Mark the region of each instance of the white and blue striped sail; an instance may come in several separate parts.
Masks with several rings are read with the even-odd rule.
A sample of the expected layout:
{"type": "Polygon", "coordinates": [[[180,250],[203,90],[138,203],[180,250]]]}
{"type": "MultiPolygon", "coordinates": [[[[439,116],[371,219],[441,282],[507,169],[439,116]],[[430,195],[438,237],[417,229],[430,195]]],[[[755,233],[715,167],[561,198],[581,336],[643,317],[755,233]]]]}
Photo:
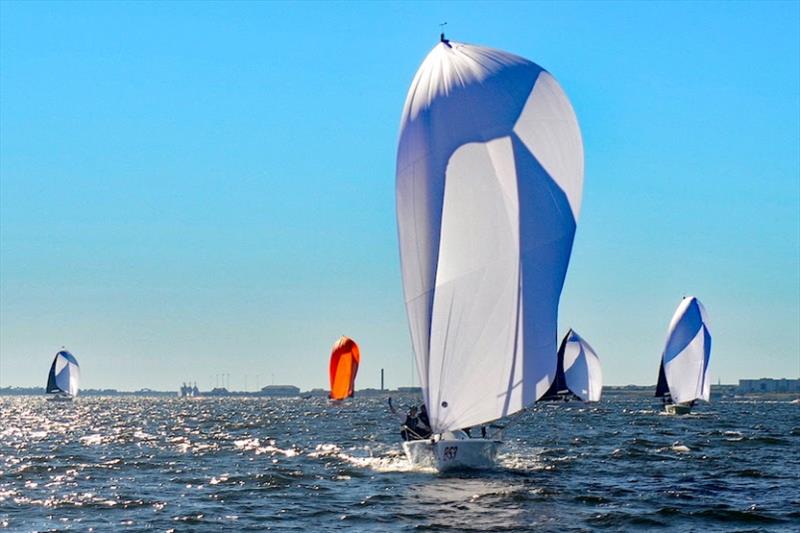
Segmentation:
{"type": "Polygon", "coordinates": [[[557,362],[556,375],[548,391],[538,401],[561,401],[569,399],[571,395],[582,401],[589,402],[599,401],[601,396],[603,383],[600,362],[599,358],[593,348],[578,334],[574,330],[570,329],[563,339],[557,355],[557,362]]]}
{"type": "Polygon", "coordinates": [[[602,372],[599,358],[593,348],[579,335],[571,329],[567,335],[563,348],[563,360],[564,372],[567,389],[580,399],[586,402],[595,402],[600,400],[603,385],[602,372]]]}
{"type": "Polygon", "coordinates": [[[708,374],[711,348],[711,337],[705,308],[696,297],[684,297],[677,309],[670,323],[666,344],[662,357],[656,396],[664,396],[668,393],[672,401],[677,404],[690,402],[700,399],[708,401],[710,397],[710,378],[708,374]]]}
{"type": "Polygon", "coordinates": [[[499,50],[442,40],[425,58],[410,87],[402,115],[396,174],[396,199],[404,293],[418,371],[433,430],[439,432],[485,423],[515,412],[536,401],[548,390],[556,374],[557,318],[559,300],[570,256],[583,189],[583,149],[579,127],[571,104],[553,76],[539,66],[523,58],[499,50]]]}
{"type": "Polygon", "coordinates": [[[46,390],[47,394],[56,393],[65,393],[73,396],[77,396],[79,389],[80,375],[80,371],[78,363],[75,357],[68,350],[61,350],[56,355],[50,368],[46,390]]]}

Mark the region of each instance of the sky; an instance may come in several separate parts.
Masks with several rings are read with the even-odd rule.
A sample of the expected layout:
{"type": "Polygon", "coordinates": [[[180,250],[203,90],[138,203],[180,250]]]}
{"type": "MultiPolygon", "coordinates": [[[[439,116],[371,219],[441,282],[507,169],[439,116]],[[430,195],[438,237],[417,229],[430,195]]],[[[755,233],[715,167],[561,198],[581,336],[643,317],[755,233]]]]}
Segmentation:
{"type": "Polygon", "coordinates": [[[0,386],[43,386],[54,353],[64,345],[80,360],[83,388],[177,389],[182,381],[196,381],[202,390],[217,384],[224,372],[232,389],[252,389],[272,383],[326,388],[329,352],[340,334],[356,339],[363,354],[356,387],[378,387],[383,367],[388,388],[417,383],[402,293],[394,202],[395,161],[400,114],[413,74],[436,41],[443,21],[449,39],[503,49],[535,61],[555,75],[570,98],[582,128],[586,165],[583,204],[560,308],[559,336],[572,327],[591,343],[601,359],[606,385],[654,384],[669,321],[683,294],[696,295],[707,307],[713,339],[712,380],[800,376],[800,2],[783,2],[199,3],[23,2],[0,2],[0,386]]]}

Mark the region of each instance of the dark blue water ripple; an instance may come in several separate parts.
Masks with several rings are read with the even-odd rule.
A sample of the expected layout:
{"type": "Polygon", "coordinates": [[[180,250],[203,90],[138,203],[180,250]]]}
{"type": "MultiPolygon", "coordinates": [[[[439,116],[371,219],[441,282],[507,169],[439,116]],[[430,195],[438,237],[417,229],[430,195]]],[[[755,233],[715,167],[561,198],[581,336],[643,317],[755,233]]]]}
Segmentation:
{"type": "Polygon", "coordinates": [[[545,531],[627,530],[663,528],[712,531],[796,531],[800,517],[800,407],[780,402],[720,402],[702,406],[694,416],[663,417],[648,400],[614,400],[591,406],[576,404],[537,406],[517,418],[508,429],[500,468],[492,472],[439,474],[411,469],[399,448],[396,423],[379,399],[361,399],[333,405],[324,400],[157,399],[79,398],[73,405],[54,405],[37,398],[0,398],[0,528],[11,530],[145,530],[208,531],[227,530],[332,531],[507,531],[535,529],[545,531]]]}

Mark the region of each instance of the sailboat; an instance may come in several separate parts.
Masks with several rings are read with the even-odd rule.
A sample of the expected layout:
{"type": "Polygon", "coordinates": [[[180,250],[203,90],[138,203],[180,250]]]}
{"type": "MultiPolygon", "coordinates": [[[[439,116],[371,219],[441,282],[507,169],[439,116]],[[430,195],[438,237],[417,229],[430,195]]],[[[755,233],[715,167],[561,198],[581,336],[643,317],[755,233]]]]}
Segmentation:
{"type": "Polygon", "coordinates": [[[462,429],[485,425],[524,409],[548,391],[556,375],[558,306],[573,243],[583,189],[583,147],[578,123],[572,106],[554,76],[535,63],[504,51],[447,40],[444,35],[423,61],[412,82],[402,112],[396,174],[396,203],[404,295],[419,378],[433,437],[402,443],[407,456],[413,464],[431,464],[440,470],[493,466],[503,438],[497,433],[474,439],[462,429]]]}
{"type": "Polygon", "coordinates": [[[354,384],[360,361],[360,351],[358,345],[351,339],[342,335],[334,345],[330,356],[329,369],[330,385],[331,389],[329,397],[333,400],[342,400],[354,396],[354,384]]]}
{"type": "Polygon", "coordinates": [[[599,359],[592,347],[580,336],[574,330],[570,329],[563,339],[558,354],[556,376],[550,388],[539,401],[568,401],[572,399],[588,402],[595,402],[600,400],[602,389],[602,373],[599,359]]]}
{"type": "Polygon", "coordinates": [[[48,375],[46,390],[47,399],[53,401],[70,401],[77,396],[79,389],[80,371],[78,363],[76,359],[69,351],[63,349],[56,354],[48,375]]]}
{"type": "Polygon", "coordinates": [[[710,378],[708,374],[711,346],[711,336],[709,331],[706,310],[697,298],[689,296],[682,299],[670,323],[665,348],[662,354],[655,396],[663,399],[665,412],[669,414],[689,414],[697,400],[710,401],[710,378]]]}

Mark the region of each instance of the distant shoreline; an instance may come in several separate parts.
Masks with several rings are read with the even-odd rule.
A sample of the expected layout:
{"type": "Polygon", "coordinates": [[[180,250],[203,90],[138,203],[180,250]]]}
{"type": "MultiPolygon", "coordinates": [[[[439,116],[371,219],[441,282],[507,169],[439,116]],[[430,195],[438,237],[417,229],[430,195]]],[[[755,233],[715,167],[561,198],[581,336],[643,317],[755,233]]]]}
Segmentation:
{"type": "MultiPolygon", "coordinates": [[[[296,394],[272,394],[261,391],[230,391],[223,389],[217,389],[210,391],[202,391],[190,396],[181,396],[179,391],[161,391],[149,389],[142,389],[135,391],[120,391],[116,389],[87,389],[79,391],[81,396],[96,397],[163,397],[228,398],[327,398],[328,390],[314,389],[310,391],[302,391],[296,394]]],[[[752,391],[742,392],[739,385],[711,385],[711,399],[748,399],[771,400],[792,400],[799,397],[799,392],[752,391]]],[[[605,386],[603,390],[603,398],[652,398],[655,390],[655,385],[627,385],[625,386],[605,386]]],[[[417,387],[403,387],[395,390],[366,389],[356,390],[355,396],[359,398],[367,397],[420,396],[422,391],[417,387]]],[[[0,387],[0,396],[45,396],[44,387],[0,387]]]]}

